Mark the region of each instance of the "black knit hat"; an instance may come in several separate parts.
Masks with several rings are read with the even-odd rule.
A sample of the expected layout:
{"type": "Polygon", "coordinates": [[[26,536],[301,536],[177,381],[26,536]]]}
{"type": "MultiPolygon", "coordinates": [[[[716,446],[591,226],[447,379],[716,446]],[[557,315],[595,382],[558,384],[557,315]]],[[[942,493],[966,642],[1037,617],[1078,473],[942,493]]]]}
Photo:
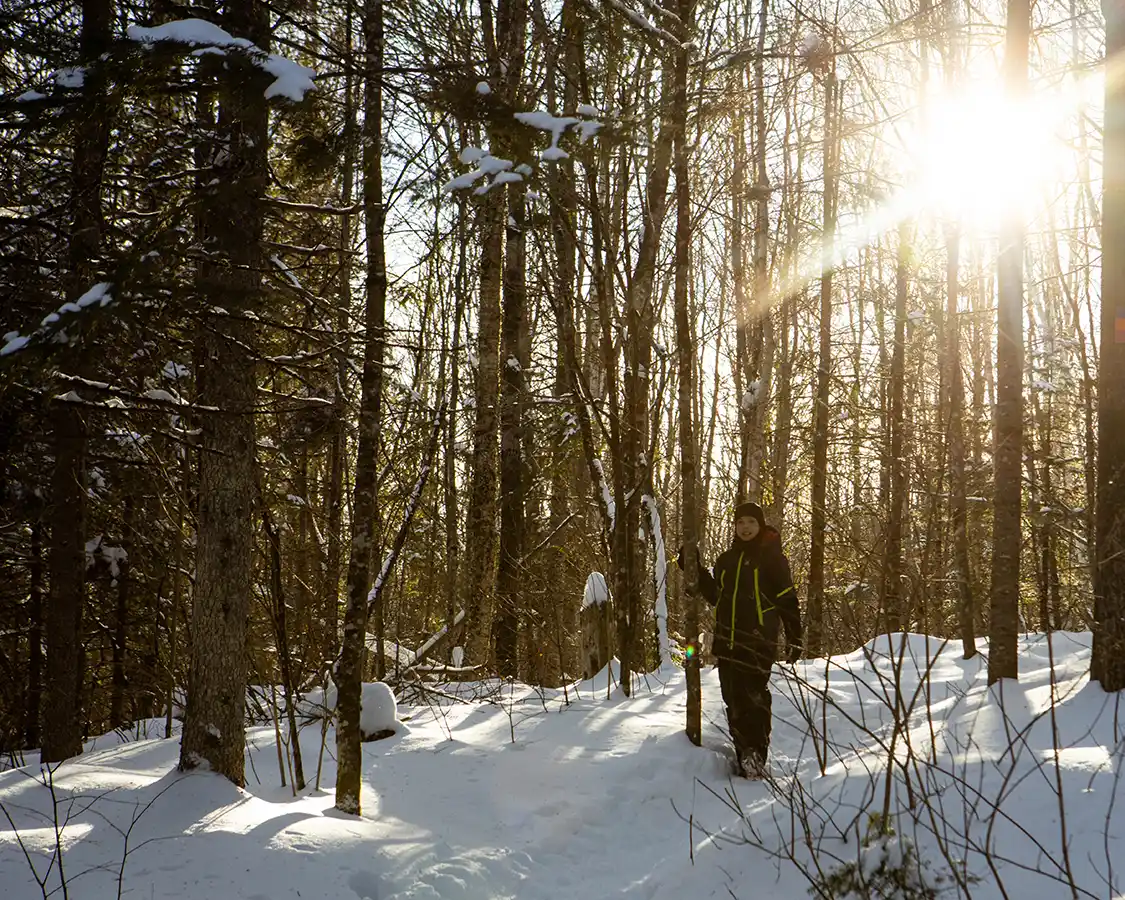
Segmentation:
{"type": "Polygon", "coordinates": [[[756,519],[760,527],[764,528],[766,524],[764,513],[760,505],[752,502],[742,502],[735,506],[733,519],[736,521],[745,516],[750,516],[756,519]]]}

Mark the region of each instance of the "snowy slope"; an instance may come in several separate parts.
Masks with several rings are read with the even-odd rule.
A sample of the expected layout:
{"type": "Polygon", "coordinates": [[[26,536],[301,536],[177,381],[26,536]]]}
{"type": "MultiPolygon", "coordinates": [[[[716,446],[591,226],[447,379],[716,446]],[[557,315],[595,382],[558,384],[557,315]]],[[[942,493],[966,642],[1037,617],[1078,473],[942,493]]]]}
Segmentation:
{"type": "MultiPolygon", "coordinates": [[[[1125,851],[1125,831],[1112,803],[1121,761],[1116,698],[1087,683],[1089,636],[1027,637],[1021,653],[1022,682],[1003,686],[1003,701],[985,685],[985,662],[960,660],[960,646],[917,636],[879,640],[852,654],[775,670],[773,785],[729,779],[716,674],[704,672],[704,748],[692,748],[682,733],[686,697],[682,673],[670,668],[647,678],[633,699],[607,695],[607,674],[557,693],[506,687],[494,701],[401,707],[399,734],[364,746],[366,773],[362,820],[334,813],[331,792],[308,790],[297,800],[280,784],[273,726],[250,729],[246,792],[205,773],[177,774],[178,741],[103,739],[53,777],[63,831],[56,836],[50,795],[34,766],[0,774],[0,802],[19,831],[0,816],[0,896],[7,900],[42,897],[28,860],[51,889],[59,887],[58,843],[71,898],[115,898],[120,897],[273,900],[290,897],[389,900],[444,898],[797,898],[809,895],[809,874],[857,857],[858,837],[888,798],[897,835],[915,840],[932,874],[958,872],[972,897],[1072,897],[1067,876],[1094,897],[1112,897],[1120,878],[1108,862],[1125,851]],[[792,820],[792,806],[804,807],[810,837],[792,820]],[[892,751],[899,764],[887,795],[886,762],[892,751]],[[891,744],[896,705],[905,724],[891,744]],[[891,648],[905,654],[896,680],[891,648]]],[[[314,778],[321,729],[314,722],[301,735],[307,777],[314,778]]],[[[330,730],[321,786],[330,788],[335,774],[330,730]]],[[[870,851],[862,871],[875,871],[870,851]]]]}

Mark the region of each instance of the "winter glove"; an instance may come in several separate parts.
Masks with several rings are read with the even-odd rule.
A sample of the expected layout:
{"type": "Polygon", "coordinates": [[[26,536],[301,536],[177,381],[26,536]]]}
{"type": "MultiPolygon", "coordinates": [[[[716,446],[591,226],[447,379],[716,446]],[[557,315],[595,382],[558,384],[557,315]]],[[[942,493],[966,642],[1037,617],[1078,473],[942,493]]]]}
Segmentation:
{"type": "Polygon", "coordinates": [[[799,644],[791,643],[787,645],[786,656],[786,661],[790,664],[796,664],[801,658],[802,647],[799,644]]]}

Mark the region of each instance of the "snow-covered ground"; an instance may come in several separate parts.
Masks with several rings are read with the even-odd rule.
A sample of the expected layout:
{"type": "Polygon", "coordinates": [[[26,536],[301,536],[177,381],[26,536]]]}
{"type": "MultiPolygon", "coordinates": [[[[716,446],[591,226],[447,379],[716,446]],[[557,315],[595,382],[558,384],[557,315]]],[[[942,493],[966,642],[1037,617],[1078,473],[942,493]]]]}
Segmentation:
{"type": "MultiPolygon", "coordinates": [[[[0,817],[0,895],[6,900],[43,897],[31,866],[51,892],[65,875],[69,898],[92,900],[115,897],[274,900],[296,897],[373,900],[511,898],[797,898],[809,896],[809,874],[857,859],[861,838],[886,807],[896,834],[864,852],[859,871],[874,879],[880,859],[910,858],[904,839],[915,841],[932,883],[944,874],[946,895],[997,898],[1119,897],[1125,829],[1114,806],[1125,720],[1114,697],[1088,683],[1089,635],[1056,633],[1052,640],[1028,635],[1021,648],[1021,682],[986,688],[984,660],[961,661],[961,646],[917,636],[878,640],[849,655],[775,669],[773,784],[730,780],[716,673],[704,671],[704,747],[691,747],[683,732],[686,695],[682,673],[671,667],[646,678],[632,699],[607,691],[607,674],[557,693],[507,687],[491,701],[398,707],[402,723],[396,736],[365,745],[364,817],[356,820],[333,811],[334,737],[330,730],[320,789],[296,798],[280,784],[273,726],[250,728],[245,792],[208,773],[177,773],[178,740],[99,738],[82,757],[61,767],[53,777],[61,834],[56,835],[51,795],[35,765],[0,773],[0,803],[12,821],[0,817]],[[886,652],[905,650],[899,678],[886,652]],[[886,762],[892,752],[898,763],[887,794],[886,762]],[[895,705],[909,728],[893,729],[895,705]],[[803,807],[807,833],[789,810],[803,807]]],[[[301,733],[306,775],[314,778],[322,729],[314,722],[301,733]]]]}

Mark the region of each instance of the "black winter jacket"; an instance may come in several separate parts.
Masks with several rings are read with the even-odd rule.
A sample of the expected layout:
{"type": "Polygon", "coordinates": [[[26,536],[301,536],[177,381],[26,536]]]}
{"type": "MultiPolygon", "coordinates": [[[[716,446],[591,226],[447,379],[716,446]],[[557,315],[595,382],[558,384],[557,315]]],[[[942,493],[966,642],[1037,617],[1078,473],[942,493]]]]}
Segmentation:
{"type": "Polygon", "coordinates": [[[699,578],[702,595],[716,610],[716,625],[712,649],[716,657],[744,660],[752,656],[769,666],[776,659],[779,625],[784,624],[787,643],[798,646],[803,639],[799,608],[788,561],[782,549],[779,531],[767,524],[751,542],[735,539],[731,547],[718,557],[711,573],[700,565],[699,578]]]}

